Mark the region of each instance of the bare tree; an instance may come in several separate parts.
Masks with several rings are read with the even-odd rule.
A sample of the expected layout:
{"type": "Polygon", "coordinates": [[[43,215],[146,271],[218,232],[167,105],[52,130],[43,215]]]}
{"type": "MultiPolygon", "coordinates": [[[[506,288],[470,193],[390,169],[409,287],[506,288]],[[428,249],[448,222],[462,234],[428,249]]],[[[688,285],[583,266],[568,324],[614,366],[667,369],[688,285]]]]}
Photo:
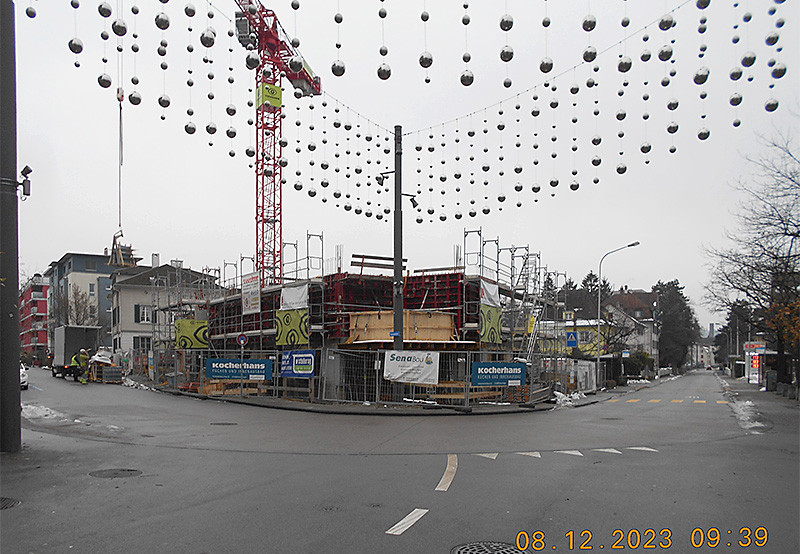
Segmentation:
{"type": "Polygon", "coordinates": [[[779,133],[775,139],[767,141],[768,153],[762,157],[749,159],[754,168],[754,175],[751,180],[738,182],[737,187],[745,196],[737,214],[737,229],[727,235],[733,246],[725,249],[709,249],[708,254],[712,262],[711,278],[706,288],[708,302],[717,309],[729,311],[738,303],[744,302],[750,306],[753,316],[748,323],[765,334],[778,355],[774,368],[777,372],[779,381],[789,381],[788,356],[797,357],[800,334],[800,257],[797,244],[800,233],[800,160],[791,136],[779,133]]]}
{"type": "Polygon", "coordinates": [[[71,288],[71,298],[69,304],[69,320],[72,325],[97,325],[97,307],[88,294],[82,290],[74,283],[71,288]]]}

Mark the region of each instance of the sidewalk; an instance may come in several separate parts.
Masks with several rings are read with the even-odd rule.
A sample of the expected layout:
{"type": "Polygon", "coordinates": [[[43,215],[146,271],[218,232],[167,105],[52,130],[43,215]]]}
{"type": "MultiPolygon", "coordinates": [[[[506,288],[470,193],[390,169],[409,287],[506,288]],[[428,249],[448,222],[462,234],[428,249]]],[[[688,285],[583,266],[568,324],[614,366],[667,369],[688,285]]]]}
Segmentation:
{"type": "MultiPolygon", "coordinates": [[[[342,415],[395,416],[437,416],[517,414],[552,410],[556,407],[556,403],[550,401],[532,405],[496,403],[471,403],[469,409],[459,406],[448,406],[422,403],[412,404],[392,404],[368,402],[360,403],[351,403],[316,400],[312,403],[304,400],[257,396],[219,395],[208,395],[176,390],[170,387],[154,385],[140,375],[127,377],[141,386],[160,392],[206,400],[213,400],[265,408],[342,415]]],[[[582,407],[604,401],[611,397],[610,393],[604,391],[573,401],[573,407],[582,407]]]]}

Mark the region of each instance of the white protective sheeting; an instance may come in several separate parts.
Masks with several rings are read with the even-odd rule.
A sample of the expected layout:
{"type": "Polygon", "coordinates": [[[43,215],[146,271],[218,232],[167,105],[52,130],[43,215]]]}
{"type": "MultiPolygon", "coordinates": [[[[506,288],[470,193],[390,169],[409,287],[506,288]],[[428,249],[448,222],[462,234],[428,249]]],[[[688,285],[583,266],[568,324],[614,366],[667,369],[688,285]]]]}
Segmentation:
{"type": "Polygon", "coordinates": [[[308,308],[308,303],[309,289],[307,283],[305,285],[286,287],[281,290],[281,299],[280,310],[290,310],[308,308]]]}
{"type": "Polygon", "coordinates": [[[492,283],[482,279],[481,282],[481,292],[480,303],[496,308],[501,307],[500,301],[499,288],[496,283],[492,283]]]}

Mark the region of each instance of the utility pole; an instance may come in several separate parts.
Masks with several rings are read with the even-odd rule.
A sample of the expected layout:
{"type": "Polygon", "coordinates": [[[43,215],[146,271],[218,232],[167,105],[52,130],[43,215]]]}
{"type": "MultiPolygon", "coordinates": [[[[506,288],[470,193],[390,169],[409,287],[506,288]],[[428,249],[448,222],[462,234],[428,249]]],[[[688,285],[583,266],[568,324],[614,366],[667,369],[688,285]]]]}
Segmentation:
{"type": "Polygon", "coordinates": [[[20,350],[19,329],[18,227],[16,119],[15,25],[13,0],[0,0],[0,452],[20,452],[21,446],[20,391],[18,371],[20,350]]]}
{"type": "Polygon", "coordinates": [[[402,176],[401,172],[402,160],[402,129],[401,125],[395,125],[395,166],[394,170],[395,188],[394,227],[393,293],[393,350],[403,350],[404,342],[403,332],[404,314],[403,279],[402,224],[402,176]]]}

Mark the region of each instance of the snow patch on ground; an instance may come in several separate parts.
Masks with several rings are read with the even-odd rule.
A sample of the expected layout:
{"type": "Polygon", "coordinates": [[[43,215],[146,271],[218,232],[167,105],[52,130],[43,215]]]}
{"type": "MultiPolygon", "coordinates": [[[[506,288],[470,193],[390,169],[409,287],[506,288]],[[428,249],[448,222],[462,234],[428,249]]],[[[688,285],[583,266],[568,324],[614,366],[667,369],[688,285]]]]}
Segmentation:
{"type": "Polygon", "coordinates": [[[156,389],[143,384],[137,382],[125,376],[122,383],[124,387],[125,386],[136,389],[143,390],[156,391],[156,389]]]}
{"type": "Polygon", "coordinates": [[[433,405],[438,404],[434,401],[423,399],[422,399],[403,398],[403,402],[414,403],[426,404],[433,405]]]}
{"type": "Polygon", "coordinates": [[[29,420],[39,419],[62,420],[66,420],[66,416],[61,413],[44,406],[26,404],[22,404],[22,416],[29,420]]]}
{"type": "Polygon", "coordinates": [[[649,380],[645,379],[628,379],[627,382],[629,384],[649,384],[650,382],[649,380]]]}
{"type": "Polygon", "coordinates": [[[756,429],[766,427],[761,423],[756,421],[759,415],[755,405],[752,401],[748,400],[744,402],[732,402],[730,405],[733,410],[739,424],[741,428],[754,434],[760,434],[760,432],[756,429]]]}
{"type": "Polygon", "coordinates": [[[570,407],[574,407],[574,401],[579,400],[586,397],[585,393],[579,392],[574,392],[570,394],[565,394],[557,391],[553,391],[556,398],[556,408],[570,407]]]}

